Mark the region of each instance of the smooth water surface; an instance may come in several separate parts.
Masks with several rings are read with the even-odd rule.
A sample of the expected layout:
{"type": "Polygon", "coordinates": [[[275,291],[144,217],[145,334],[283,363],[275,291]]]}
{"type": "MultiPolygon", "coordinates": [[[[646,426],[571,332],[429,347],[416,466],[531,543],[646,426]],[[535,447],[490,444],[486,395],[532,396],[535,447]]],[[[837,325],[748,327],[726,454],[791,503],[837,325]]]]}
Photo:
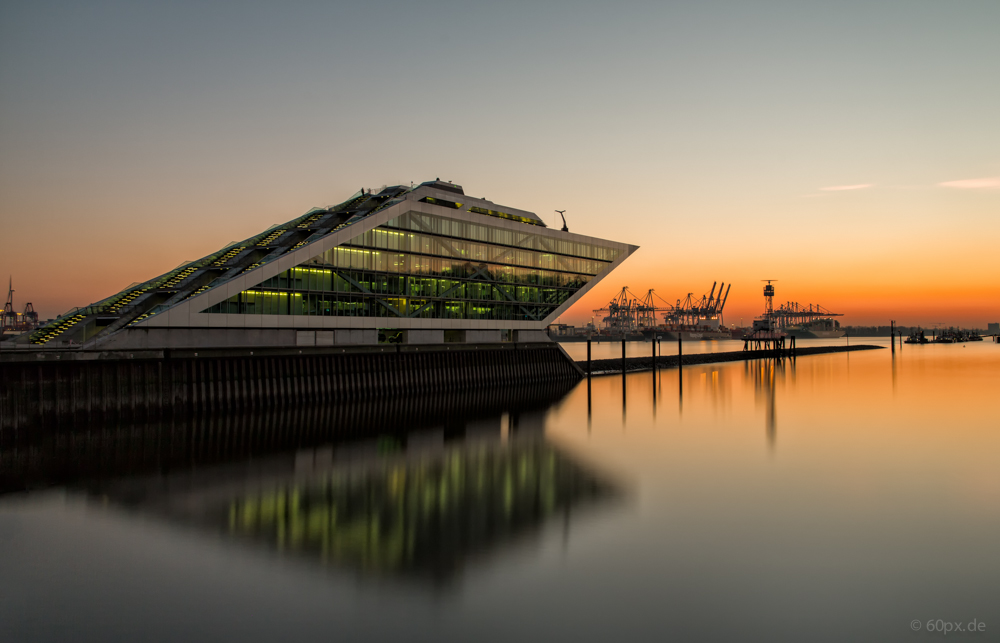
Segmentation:
{"type": "MultiPolygon", "coordinates": [[[[135,475],[78,476],[49,489],[0,495],[0,625],[10,641],[271,641],[276,640],[537,641],[896,641],[941,638],[925,631],[927,621],[984,623],[985,631],[950,638],[996,640],[1000,633],[1000,415],[995,396],[1000,377],[1000,345],[986,342],[870,351],[711,365],[586,379],[570,391],[469,406],[458,415],[413,412],[408,435],[394,425],[373,439],[322,440],[338,420],[316,415],[297,451],[190,447],[182,459],[135,475]]],[[[117,429],[67,451],[60,438],[32,450],[1,454],[0,467],[44,470],[45,457],[115,459],[138,429],[117,429]]],[[[214,436],[223,430],[208,422],[201,429],[214,436]]]]}

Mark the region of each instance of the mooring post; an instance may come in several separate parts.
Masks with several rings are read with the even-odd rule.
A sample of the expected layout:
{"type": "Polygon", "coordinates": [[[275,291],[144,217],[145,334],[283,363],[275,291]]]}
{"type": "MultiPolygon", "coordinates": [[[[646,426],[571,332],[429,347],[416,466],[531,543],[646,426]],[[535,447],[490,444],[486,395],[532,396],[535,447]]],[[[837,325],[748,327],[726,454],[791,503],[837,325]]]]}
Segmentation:
{"type": "Polygon", "coordinates": [[[656,349],[656,338],[655,331],[652,340],[652,357],[653,361],[652,365],[652,369],[655,373],[656,369],[656,356],[657,358],[656,349]]]}
{"type": "Polygon", "coordinates": [[[681,342],[682,340],[682,335],[680,330],[678,330],[678,366],[680,367],[682,360],[682,346],[681,342]]]}
{"type": "Polygon", "coordinates": [[[623,331],[622,338],[622,372],[624,376],[626,369],[626,335],[623,331]]]}
{"type": "Polygon", "coordinates": [[[591,357],[591,339],[588,335],[587,344],[587,374],[588,378],[591,377],[592,372],[591,357]]]}
{"type": "Polygon", "coordinates": [[[891,351],[894,355],[895,351],[895,332],[894,321],[891,320],[890,325],[890,335],[891,351]]]}

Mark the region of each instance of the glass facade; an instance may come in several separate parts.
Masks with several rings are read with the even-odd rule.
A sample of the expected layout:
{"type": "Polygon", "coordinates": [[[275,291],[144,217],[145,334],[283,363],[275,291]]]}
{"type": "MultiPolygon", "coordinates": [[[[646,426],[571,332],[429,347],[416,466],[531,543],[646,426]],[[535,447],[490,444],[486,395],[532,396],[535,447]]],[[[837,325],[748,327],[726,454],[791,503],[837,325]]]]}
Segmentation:
{"type": "Polygon", "coordinates": [[[204,311],[210,313],[302,315],[541,321],[596,276],[604,272],[621,251],[612,247],[551,238],[547,236],[413,212],[400,216],[350,240],[204,311]]]}

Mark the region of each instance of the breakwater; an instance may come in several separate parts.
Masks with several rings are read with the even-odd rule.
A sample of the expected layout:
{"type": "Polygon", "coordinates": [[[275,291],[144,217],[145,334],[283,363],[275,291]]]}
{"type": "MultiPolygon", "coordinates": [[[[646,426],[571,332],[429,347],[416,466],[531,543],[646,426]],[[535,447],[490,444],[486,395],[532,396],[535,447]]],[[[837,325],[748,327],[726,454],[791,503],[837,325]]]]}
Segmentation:
{"type": "MultiPolygon", "coordinates": [[[[770,358],[790,356],[787,349],[778,354],[775,350],[738,351],[711,353],[701,353],[681,356],[673,355],[655,357],[655,368],[675,368],[682,366],[770,358]]],[[[595,375],[622,373],[624,361],[625,372],[653,370],[654,366],[654,359],[651,355],[644,357],[601,359],[591,360],[591,373],[595,375]]],[[[871,345],[858,345],[856,346],[829,346],[797,348],[791,356],[802,356],[863,350],[881,349],[886,347],[871,345]]],[[[580,360],[575,363],[586,373],[587,369],[587,360],[580,360]]]]}
{"type": "Polygon", "coordinates": [[[167,415],[258,410],[315,402],[345,402],[491,386],[577,380],[584,374],[555,343],[506,344],[403,345],[285,349],[232,349],[90,353],[83,351],[5,353],[0,368],[0,437],[4,442],[13,434],[26,429],[70,423],[144,422],[167,415]]]}

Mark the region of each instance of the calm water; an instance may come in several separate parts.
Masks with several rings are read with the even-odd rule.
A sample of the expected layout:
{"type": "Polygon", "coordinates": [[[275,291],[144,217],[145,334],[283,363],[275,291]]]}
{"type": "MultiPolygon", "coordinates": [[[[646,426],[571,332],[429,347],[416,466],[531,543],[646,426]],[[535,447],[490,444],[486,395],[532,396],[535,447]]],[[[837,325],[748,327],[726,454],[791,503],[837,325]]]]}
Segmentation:
{"type": "Polygon", "coordinates": [[[270,418],[207,418],[187,427],[95,427],[0,453],[8,490],[21,478],[39,490],[0,495],[0,621],[5,641],[535,640],[571,641],[900,641],[943,637],[924,631],[927,620],[985,623],[985,631],[959,638],[1000,641],[1000,413],[995,398],[1000,376],[1000,346],[985,342],[885,350],[704,366],[593,379],[568,390],[516,392],[446,401],[373,405],[363,412],[342,409],[294,410],[270,418]]]}

